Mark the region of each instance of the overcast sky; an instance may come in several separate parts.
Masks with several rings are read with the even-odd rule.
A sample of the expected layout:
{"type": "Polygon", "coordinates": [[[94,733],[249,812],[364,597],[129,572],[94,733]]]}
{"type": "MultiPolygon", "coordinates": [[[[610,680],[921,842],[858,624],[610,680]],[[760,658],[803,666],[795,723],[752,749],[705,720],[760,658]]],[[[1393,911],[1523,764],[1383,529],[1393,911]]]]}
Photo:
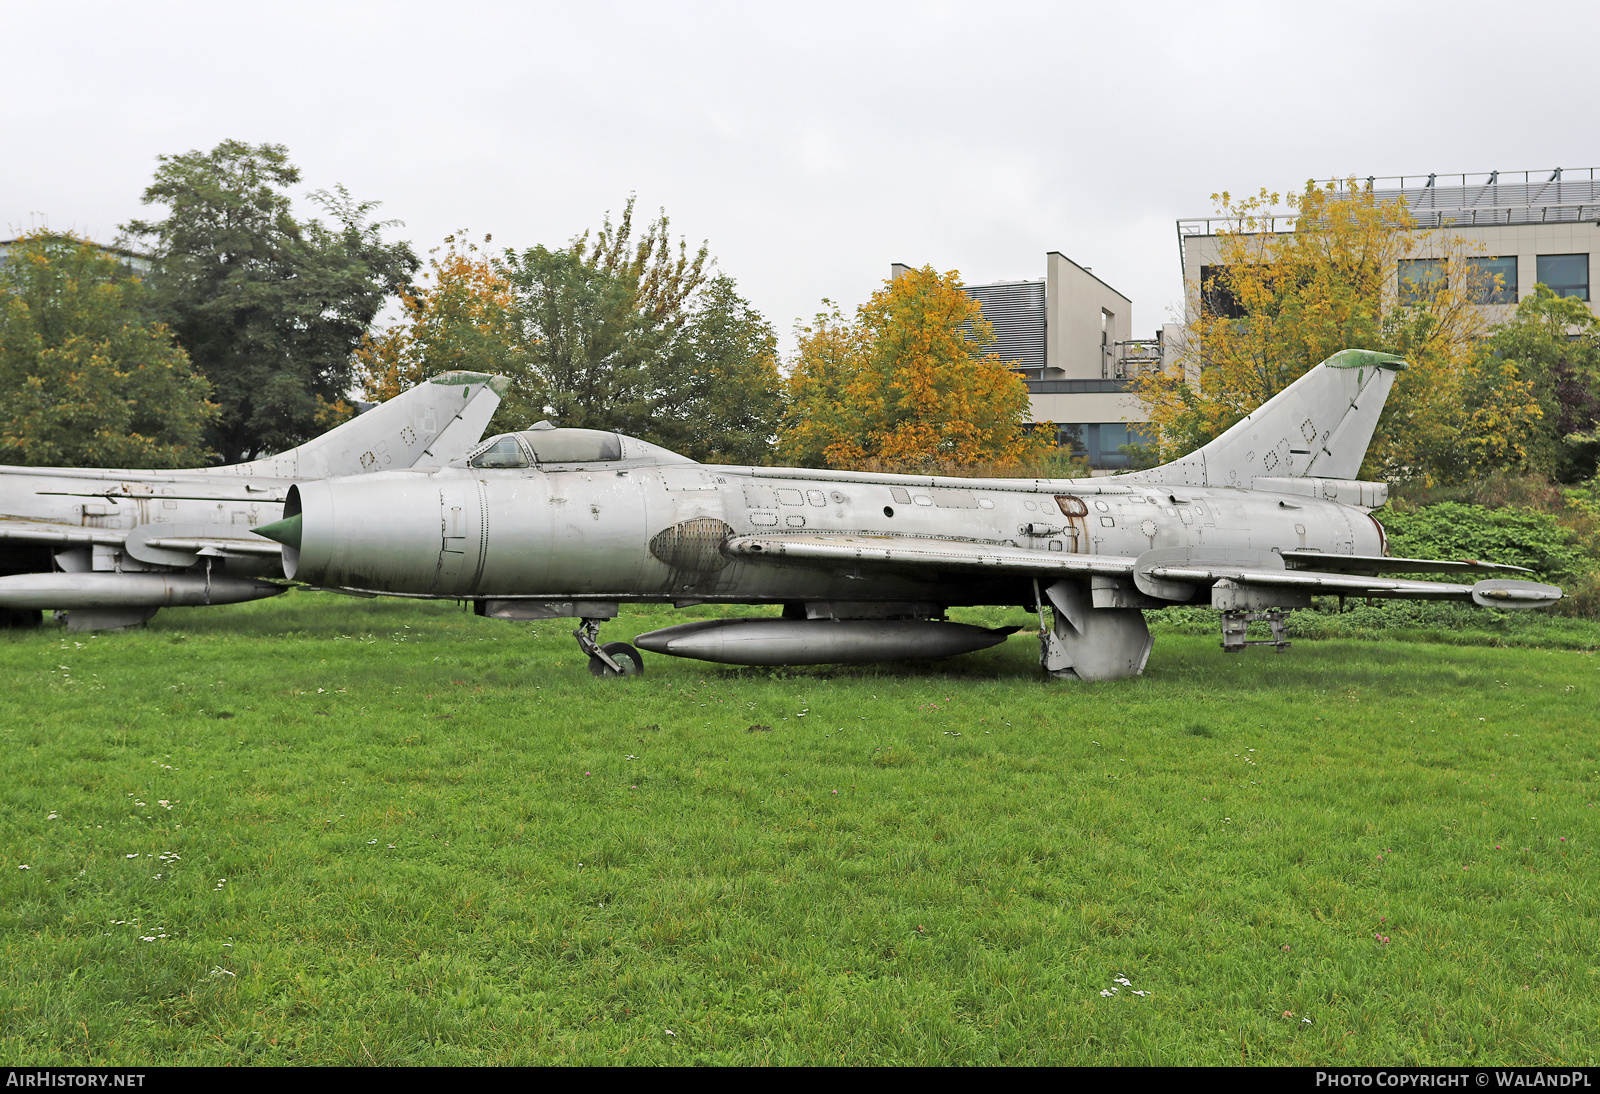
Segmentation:
{"type": "Polygon", "coordinates": [[[1598,166],[1595,63],[1600,6],[1535,3],[1007,3],[370,3],[89,3],[0,0],[6,72],[0,91],[0,229],[6,236],[42,223],[109,241],[122,221],[152,212],[138,203],[161,154],[210,148],[225,139],[286,144],[308,191],[342,182],[357,199],[375,199],[422,255],[455,228],[493,233],[496,246],[560,245],[636,193],[641,210],[667,209],[674,231],[708,243],[721,268],[784,335],[829,297],[851,310],[880,285],[892,261],[960,270],[967,282],[1043,277],[1045,252],[1059,249],[1134,300],[1134,335],[1148,337],[1181,300],[1175,218],[1210,214],[1212,192],[1298,189],[1308,178],[1598,166]]]}

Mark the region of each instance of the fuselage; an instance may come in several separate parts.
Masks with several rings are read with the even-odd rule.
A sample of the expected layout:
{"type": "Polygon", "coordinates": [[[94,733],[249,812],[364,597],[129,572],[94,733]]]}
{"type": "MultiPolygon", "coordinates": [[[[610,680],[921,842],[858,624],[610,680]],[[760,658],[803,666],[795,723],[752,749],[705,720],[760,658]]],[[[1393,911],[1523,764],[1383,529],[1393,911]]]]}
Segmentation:
{"type": "Polygon", "coordinates": [[[718,552],[728,538],[756,534],[792,533],[911,537],[1093,555],[1138,556],[1151,549],[1180,547],[1317,550],[1333,554],[1382,554],[1383,532],[1364,508],[1309,497],[1232,488],[1170,487],[1105,480],[974,480],[621,460],[568,467],[485,469],[456,466],[428,473],[396,472],[300,485],[289,509],[304,512],[304,540],[287,567],[292,577],[316,584],[416,596],[479,598],[581,596],[623,601],[931,600],[946,604],[1021,602],[1017,578],[903,574],[755,563],[718,552]]]}
{"type": "MultiPolygon", "coordinates": [[[[251,529],[280,519],[292,478],[239,475],[234,467],[164,471],[0,466],[0,509],[11,519],[38,521],[84,530],[80,545],[16,542],[0,543],[0,573],[47,572],[55,568],[50,556],[70,549],[96,556],[84,569],[143,569],[140,563],[124,555],[121,546],[128,532],[146,525],[224,528],[231,534],[247,534],[251,529]]],[[[232,573],[277,576],[282,572],[275,558],[217,560],[232,573]]]]}

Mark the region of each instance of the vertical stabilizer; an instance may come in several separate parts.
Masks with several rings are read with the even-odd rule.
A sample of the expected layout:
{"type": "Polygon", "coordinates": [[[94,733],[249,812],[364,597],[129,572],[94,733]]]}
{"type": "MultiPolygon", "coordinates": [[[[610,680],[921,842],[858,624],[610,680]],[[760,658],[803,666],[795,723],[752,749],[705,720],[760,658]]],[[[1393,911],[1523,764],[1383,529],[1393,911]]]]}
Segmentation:
{"type": "Polygon", "coordinates": [[[376,471],[442,465],[478,441],[510,383],[507,378],[483,373],[452,372],[433,377],[332,430],[293,449],[252,462],[204,470],[212,473],[308,480],[376,471]]]}
{"type": "Polygon", "coordinates": [[[1401,358],[1373,351],[1343,350],[1317,365],[1214,440],[1192,453],[1165,465],[1128,475],[1124,479],[1177,485],[1250,487],[1257,480],[1307,477],[1355,480],[1397,372],[1406,366],[1401,358]]]}

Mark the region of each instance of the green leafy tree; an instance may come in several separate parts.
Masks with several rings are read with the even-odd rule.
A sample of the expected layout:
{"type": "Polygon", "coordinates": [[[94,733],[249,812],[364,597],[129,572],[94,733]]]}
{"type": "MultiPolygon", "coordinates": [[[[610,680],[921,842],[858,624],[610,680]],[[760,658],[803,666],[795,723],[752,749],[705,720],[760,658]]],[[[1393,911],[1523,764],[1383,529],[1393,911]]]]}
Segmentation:
{"type": "Polygon", "coordinates": [[[1531,383],[1543,414],[1528,453],[1529,467],[1560,482],[1574,483],[1595,476],[1600,443],[1596,428],[1600,421],[1600,321],[1580,299],[1559,297],[1543,284],[1518,304],[1514,317],[1495,331],[1489,340],[1496,357],[1515,367],[1518,378],[1531,383]]]}
{"type": "Polygon", "coordinates": [[[1567,581],[1593,567],[1593,558],[1574,542],[1574,536],[1551,514],[1511,506],[1496,508],[1446,501],[1409,510],[1388,508],[1381,515],[1391,554],[1398,557],[1460,559],[1474,559],[1528,567],[1549,581],[1567,581]]]}
{"type": "Polygon", "coordinates": [[[588,231],[573,241],[571,249],[577,258],[602,272],[631,286],[633,307],[645,313],[655,327],[674,330],[687,320],[691,300],[708,278],[709,246],[705,241],[691,257],[686,239],[680,237],[675,253],[668,231],[670,221],[664,210],[637,241],[633,240],[632,227],[635,198],[631,194],[616,225],[607,213],[591,244],[588,231]]]}
{"type": "Polygon", "coordinates": [[[777,366],[777,338],[769,322],[738,294],[734,279],[725,275],[711,279],[666,347],[648,366],[651,402],[646,438],[703,462],[761,464],[770,459],[783,407],[783,382],[777,366]]]}
{"type": "Polygon", "coordinates": [[[211,384],[222,410],[210,439],[227,463],[298,445],[350,413],[342,401],[352,379],[352,357],[389,293],[406,283],[419,264],[408,243],[385,243],[381,232],[392,224],[369,221],[375,202],[356,202],[342,187],[309,195],[330,221],[294,219],[288,189],[301,180],[283,145],[252,145],[230,140],[211,150],[164,157],[142,201],[168,207],[164,220],[130,222],[123,230],[153,249],[155,264],[150,279],[158,311],[211,384]]]}
{"type": "Polygon", "coordinates": [[[501,270],[514,291],[526,357],[497,413],[495,429],[519,429],[547,416],[563,427],[614,429],[637,435],[648,430],[650,393],[647,375],[650,360],[665,347],[666,339],[647,314],[635,307],[635,287],[628,278],[608,274],[586,260],[576,247],[554,250],[537,245],[518,254],[507,252],[501,270]]]}
{"type": "Polygon", "coordinates": [[[585,233],[560,250],[539,246],[502,255],[493,271],[509,288],[517,321],[517,363],[511,367],[514,384],[497,415],[495,429],[518,429],[547,416],[562,426],[613,429],[648,439],[703,461],[760,463],[769,458],[783,399],[772,326],[739,294],[732,278],[709,276],[706,244],[692,254],[682,239],[673,246],[664,214],[634,241],[631,197],[617,224],[608,216],[598,233],[585,233]]]}
{"type": "Polygon", "coordinates": [[[85,240],[38,231],[17,241],[0,270],[0,462],[34,465],[91,465],[136,468],[163,468],[201,465],[210,455],[203,438],[219,409],[207,400],[211,390],[165,326],[149,318],[148,290],[118,256],[85,240]]]}
{"type": "Polygon", "coordinates": [[[988,351],[995,337],[977,302],[962,291],[958,272],[939,273],[926,266],[888,282],[859,310],[854,324],[844,319],[836,307],[800,331],[800,356],[788,380],[789,405],[780,435],[780,454],[785,461],[834,467],[953,472],[1005,468],[1039,461],[1050,445],[1049,430],[1029,431],[1029,399],[1022,377],[988,351]]]}
{"type": "Polygon", "coordinates": [[[514,290],[492,257],[481,254],[464,231],[446,237],[442,256],[439,247],[430,252],[429,269],[418,287],[398,293],[405,320],[378,334],[366,336],[356,354],[358,379],[370,399],[387,400],[439,373],[458,370],[513,375],[521,370],[526,357],[514,290]]]}

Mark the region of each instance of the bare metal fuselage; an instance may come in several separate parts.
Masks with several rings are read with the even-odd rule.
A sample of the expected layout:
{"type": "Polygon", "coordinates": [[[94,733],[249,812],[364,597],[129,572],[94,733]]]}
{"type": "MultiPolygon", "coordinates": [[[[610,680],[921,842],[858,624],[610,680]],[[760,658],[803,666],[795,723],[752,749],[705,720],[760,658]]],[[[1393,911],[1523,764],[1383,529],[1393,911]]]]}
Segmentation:
{"type": "Polygon", "coordinates": [[[290,570],[316,584],[402,595],[475,598],[581,598],[625,602],[927,601],[945,605],[1033,602],[1026,583],[1013,575],[934,574],[888,567],[776,565],[718,551],[727,539],[770,533],[925,539],[1065,555],[1138,556],[1157,548],[1320,551],[1330,554],[1378,555],[1383,551],[1383,531],[1363,508],[1305,496],[1229,488],[1172,488],[1107,480],[969,480],[686,465],[492,470],[450,468],[426,474],[398,472],[365,477],[359,484],[311,483],[297,487],[307,532],[290,570]]]}
{"type": "Polygon", "coordinates": [[[1205,446],[1169,464],[1115,478],[1082,480],[973,480],[798,469],[707,466],[620,433],[539,425],[491,439],[442,470],[298,483],[285,502],[285,519],[259,533],[282,544],[286,575],[311,584],[367,593],[474,600],[480,614],[509,619],[576,617],[584,622],[575,634],[594,671],[630,674],[643,668],[635,648],[599,645],[596,626],[625,602],[784,604],[782,619],[701,621],[649,632],[635,639],[647,651],[739,664],[805,664],[954,654],[986,647],[1005,635],[947,622],[944,609],[956,605],[1026,605],[1040,612],[1041,667],[1053,675],[1089,680],[1122,679],[1142,673],[1152,642],[1141,611],[1179,603],[1208,605],[1222,613],[1224,649],[1244,649],[1249,621],[1268,622],[1280,650],[1286,611],[1309,606],[1313,595],[1469,600],[1481,606],[1536,607],[1559,600],[1559,588],[1500,576],[1517,568],[1471,560],[1391,559],[1371,510],[1384,504],[1386,486],[1354,479],[1400,360],[1389,355],[1349,349],[1323,362],[1205,446]],[[1386,576],[1430,571],[1497,575],[1470,585],[1386,576]]]}
{"type": "MultiPolygon", "coordinates": [[[[187,526],[202,526],[218,534],[245,536],[256,527],[280,519],[292,478],[239,477],[226,468],[168,472],[103,469],[0,467],[0,486],[4,486],[7,514],[0,519],[0,530],[8,520],[42,522],[62,529],[58,542],[0,542],[0,550],[18,556],[18,564],[6,567],[10,572],[52,571],[52,557],[72,553],[86,570],[132,572],[166,567],[141,560],[125,548],[129,533],[146,526],[168,533],[187,526]],[[20,565],[24,554],[32,565],[20,565]]],[[[281,567],[276,556],[218,558],[215,568],[237,574],[281,577],[281,567]]]]}

